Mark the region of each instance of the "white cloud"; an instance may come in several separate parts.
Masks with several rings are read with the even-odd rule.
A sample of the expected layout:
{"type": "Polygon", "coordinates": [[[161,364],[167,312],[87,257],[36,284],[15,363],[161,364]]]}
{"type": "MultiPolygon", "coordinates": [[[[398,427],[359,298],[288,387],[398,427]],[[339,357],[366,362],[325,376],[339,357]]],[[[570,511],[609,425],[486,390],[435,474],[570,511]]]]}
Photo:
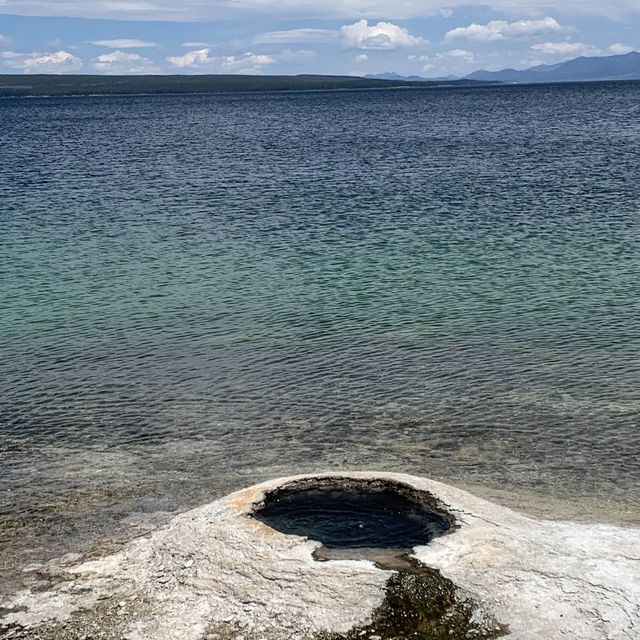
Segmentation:
{"type": "Polygon", "coordinates": [[[252,41],[257,44],[305,43],[332,43],[337,41],[339,36],[339,32],[334,30],[305,28],[284,31],[277,31],[258,34],[252,41]]]}
{"type": "Polygon", "coordinates": [[[531,46],[532,50],[545,55],[570,55],[574,56],[587,55],[597,55],[602,51],[593,45],[580,42],[547,42],[536,44],[531,46]]]}
{"type": "Polygon", "coordinates": [[[316,58],[317,56],[316,52],[304,49],[296,50],[286,49],[277,54],[270,54],[273,59],[278,63],[295,64],[304,64],[316,58]]]}
{"type": "Polygon", "coordinates": [[[12,39],[8,36],[6,36],[2,34],[0,34],[0,48],[5,48],[11,46],[12,42],[12,39]]]}
{"type": "Polygon", "coordinates": [[[503,20],[494,20],[483,25],[474,23],[466,27],[458,27],[448,32],[445,36],[446,41],[462,38],[473,41],[486,42],[525,37],[535,36],[551,32],[558,32],[562,30],[561,26],[553,17],[548,17],[538,20],[522,20],[510,23],[503,20]]]}
{"type": "MultiPolygon", "coordinates": [[[[173,0],[0,0],[0,13],[7,14],[99,18],[126,20],[141,20],[190,21],[227,19],[244,15],[256,19],[268,17],[292,19],[305,18],[348,20],[360,18],[396,20],[420,17],[431,17],[445,11],[472,4],[469,0],[326,0],[322,3],[315,0],[183,0],[177,5],[173,0]]],[[[515,10],[525,11],[530,15],[556,11],[576,15],[602,15],[619,19],[631,15],[640,15],[640,3],[636,0],[528,0],[483,0],[482,5],[499,12],[513,14],[515,10]]]]}
{"type": "Polygon", "coordinates": [[[625,44],[617,42],[609,46],[608,50],[613,54],[618,55],[623,55],[634,51],[634,47],[630,45],[625,44]]]}
{"type": "Polygon", "coordinates": [[[447,51],[438,53],[435,57],[438,59],[456,59],[463,60],[466,62],[475,62],[475,57],[473,53],[469,51],[462,49],[454,49],[447,51]]]}
{"type": "Polygon", "coordinates": [[[248,52],[237,55],[218,56],[212,55],[209,48],[190,51],[181,56],[171,56],[166,59],[169,65],[176,68],[190,70],[203,70],[216,71],[224,73],[261,73],[264,67],[275,63],[276,61],[271,55],[248,52]]]}
{"type": "Polygon", "coordinates": [[[166,58],[166,61],[170,66],[178,68],[194,68],[213,64],[216,58],[210,56],[210,48],[201,48],[203,49],[193,50],[186,53],[181,56],[170,56],[166,58]]]}
{"type": "Polygon", "coordinates": [[[212,44],[204,42],[183,42],[181,45],[182,47],[191,49],[208,48],[213,48],[217,46],[217,45],[212,44]]]}
{"type": "Polygon", "coordinates": [[[220,57],[218,63],[221,70],[226,73],[261,73],[265,66],[275,64],[276,60],[273,56],[265,54],[255,54],[251,52],[247,52],[239,55],[230,55],[220,57]]]}
{"type": "Polygon", "coordinates": [[[124,75],[127,74],[154,74],[161,73],[152,60],[133,53],[129,53],[117,50],[110,53],[101,55],[96,58],[93,63],[93,67],[98,71],[108,74],[124,75]]]}
{"type": "Polygon", "coordinates": [[[353,24],[341,26],[340,36],[343,47],[348,49],[375,50],[391,50],[406,47],[415,47],[428,43],[425,39],[410,34],[408,30],[395,24],[387,22],[379,22],[375,25],[369,25],[367,20],[363,19],[353,24]]]}
{"type": "Polygon", "coordinates": [[[436,69],[443,73],[448,73],[455,71],[460,74],[468,72],[468,68],[466,65],[477,62],[474,52],[462,49],[450,49],[452,50],[438,52],[431,55],[409,55],[407,59],[413,62],[421,63],[422,72],[430,72],[436,69]]]}
{"type": "Polygon", "coordinates": [[[0,58],[7,67],[23,71],[25,73],[68,73],[78,71],[82,68],[83,64],[81,59],[66,51],[61,50],[51,53],[42,53],[38,52],[24,53],[20,53],[9,51],[0,53],[0,58]]]}
{"type": "MultiPolygon", "coordinates": [[[[448,51],[438,52],[431,56],[427,55],[409,55],[407,59],[417,62],[426,62],[438,60],[440,61],[445,60],[461,60],[467,62],[473,62],[476,60],[473,52],[462,49],[453,49],[448,51]]],[[[432,69],[433,65],[425,65],[432,69]]]]}
{"type": "Polygon", "coordinates": [[[173,68],[192,72],[205,71],[212,73],[235,74],[261,74],[266,67],[279,63],[292,64],[303,64],[316,57],[315,52],[306,50],[297,50],[285,49],[279,53],[259,54],[248,52],[235,55],[212,55],[211,48],[203,48],[187,52],[180,56],[169,56],[165,61],[173,68]]]}
{"type": "Polygon", "coordinates": [[[90,41],[89,44],[116,49],[140,48],[158,47],[157,43],[145,41],[138,39],[127,39],[123,38],[121,39],[114,39],[90,41]]]}
{"type": "Polygon", "coordinates": [[[359,54],[355,56],[354,61],[360,63],[362,63],[368,61],[368,57],[367,54],[366,54],[362,53],[364,54],[359,54]]]}

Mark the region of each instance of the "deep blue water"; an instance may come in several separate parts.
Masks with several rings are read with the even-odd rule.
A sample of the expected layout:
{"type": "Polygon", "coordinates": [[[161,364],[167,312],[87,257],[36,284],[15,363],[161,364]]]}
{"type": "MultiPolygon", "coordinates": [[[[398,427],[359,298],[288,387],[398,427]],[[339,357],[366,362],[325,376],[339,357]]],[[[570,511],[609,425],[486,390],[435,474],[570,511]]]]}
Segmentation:
{"type": "Polygon", "coordinates": [[[140,512],[178,510],[263,478],[302,471],[359,468],[405,471],[513,495],[534,495],[533,502],[560,500],[610,505],[606,517],[640,522],[640,82],[526,87],[188,96],[0,100],[0,542],[18,555],[32,556],[106,537],[117,522],[133,522],[140,512]]]}

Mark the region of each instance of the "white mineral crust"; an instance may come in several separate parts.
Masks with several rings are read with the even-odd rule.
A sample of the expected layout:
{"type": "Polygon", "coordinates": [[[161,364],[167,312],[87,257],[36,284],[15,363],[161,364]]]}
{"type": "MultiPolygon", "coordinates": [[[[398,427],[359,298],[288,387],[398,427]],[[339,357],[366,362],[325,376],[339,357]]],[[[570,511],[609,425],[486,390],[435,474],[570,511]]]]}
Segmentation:
{"type": "MultiPolygon", "coordinates": [[[[266,492],[309,475],[264,482],[173,518],[165,527],[127,544],[121,551],[101,559],[84,562],[69,560],[51,563],[39,570],[52,576],[49,590],[25,590],[0,604],[0,625],[15,631],[60,628],[60,637],[81,618],[99,628],[95,636],[131,640],[198,640],[206,638],[282,639],[310,638],[320,631],[345,632],[354,626],[368,623],[385,596],[385,584],[390,574],[363,560],[315,561],[311,556],[318,543],[277,532],[248,515],[266,492]]],[[[330,473],[329,477],[373,478],[405,483],[436,496],[461,527],[415,550],[415,556],[424,564],[438,569],[509,629],[509,637],[519,640],[638,640],[640,636],[640,529],[535,520],[447,485],[419,477],[387,473],[330,473]]]]}

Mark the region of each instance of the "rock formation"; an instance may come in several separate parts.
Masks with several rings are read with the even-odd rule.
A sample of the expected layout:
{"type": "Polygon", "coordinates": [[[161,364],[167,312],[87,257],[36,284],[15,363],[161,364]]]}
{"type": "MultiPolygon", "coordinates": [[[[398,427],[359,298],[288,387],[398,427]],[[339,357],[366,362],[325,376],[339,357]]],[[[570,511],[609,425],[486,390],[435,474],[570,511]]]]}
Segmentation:
{"type": "Polygon", "coordinates": [[[404,487],[424,494],[452,518],[452,530],[413,550],[406,567],[393,571],[369,560],[340,558],[318,561],[320,543],[278,532],[252,516],[272,491],[304,481],[309,485],[309,476],[279,479],[251,487],[175,517],[169,524],[148,536],[131,541],[119,552],[93,561],[68,556],[31,570],[31,587],[0,603],[0,634],[1,638],[125,640],[275,639],[368,638],[372,640],[408,636],[410,628],[422,638],[481,638],[510,637],[520,640],[636,640],[640,635],[640,529],[535,520],[435,481],[400,474],[354,473],[311,476],[339,484],[342,478],[404,487]]]}

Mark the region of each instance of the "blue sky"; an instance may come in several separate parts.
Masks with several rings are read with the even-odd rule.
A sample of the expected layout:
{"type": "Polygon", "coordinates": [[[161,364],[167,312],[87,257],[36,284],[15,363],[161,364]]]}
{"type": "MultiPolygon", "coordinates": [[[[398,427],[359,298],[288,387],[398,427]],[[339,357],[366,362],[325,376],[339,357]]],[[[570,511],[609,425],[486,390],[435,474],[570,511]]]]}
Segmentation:
{"type": "Polygon", "coordinates": [[[604,55],[640,49],[640,0],[486,0],[481,4],[450,0],[188,0],[171,0],[0,0],[0,73],[238,73],[281,74],[318,73],[360,75],[387,72],[435,77],[451,74],[462,75],[477,69],[525,68],[540,63],[553,63],[583,55],[604,55]]]}

